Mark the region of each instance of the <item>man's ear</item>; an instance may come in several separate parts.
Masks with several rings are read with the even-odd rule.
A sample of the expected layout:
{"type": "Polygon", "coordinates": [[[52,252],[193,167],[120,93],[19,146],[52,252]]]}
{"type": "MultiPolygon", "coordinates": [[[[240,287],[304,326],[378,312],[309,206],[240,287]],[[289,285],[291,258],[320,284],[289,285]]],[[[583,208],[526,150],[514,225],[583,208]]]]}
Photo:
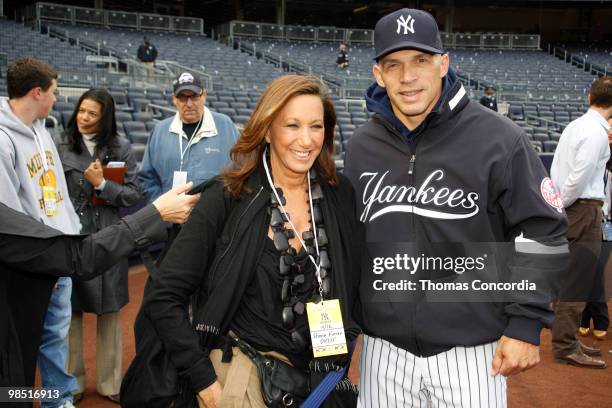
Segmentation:
{"type": "Polygon", "coordinates": [[[447,75],[449,69],[450,63],[448,54],[443,54],[441,55],[440,68],[440,72],[441,78],[442,78],[447,75]]]}
{"type": "Polygon", "coordinates": [[[381,64],[377,63],[373,65],[372,72],[374,77],[376,81],[379,86],[384,88],[385,86],[384,82],[382,78],[382,69],[381,64]]]}
{"type": "Polygon", "coordinates": [[[36,99],[39,99],[41,95],[42,91],[42,88],[40,87],[34,87],[36,88],[32,88],[29,92],[30,96],[31,96],[36,99]]]}

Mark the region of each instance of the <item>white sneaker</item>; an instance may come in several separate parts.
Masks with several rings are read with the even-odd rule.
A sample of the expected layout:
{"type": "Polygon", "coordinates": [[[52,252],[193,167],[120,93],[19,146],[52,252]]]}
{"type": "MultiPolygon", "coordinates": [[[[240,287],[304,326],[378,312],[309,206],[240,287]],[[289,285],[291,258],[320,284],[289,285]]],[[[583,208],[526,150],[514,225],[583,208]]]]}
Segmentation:
{"type": "Polygon", "coordinates": [[[58,407],[59,408],[76,408],[72,401],[65,401],[63,404],[58,407]]]}

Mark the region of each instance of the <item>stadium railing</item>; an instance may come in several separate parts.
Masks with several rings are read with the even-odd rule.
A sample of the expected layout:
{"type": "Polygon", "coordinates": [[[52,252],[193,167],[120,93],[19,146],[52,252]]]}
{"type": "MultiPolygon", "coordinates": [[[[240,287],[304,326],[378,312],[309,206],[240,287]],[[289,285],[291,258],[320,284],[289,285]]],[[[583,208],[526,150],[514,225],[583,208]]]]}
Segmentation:
{"type": "Polygon", "coordinates": [[[42,21],[53,21],[74,24],[90,24],[108,27],[114,27],[138,30],[155,31],[188,32],[204,34],[204,21],[200,18],[128,12],[107,10],[58,4],[54,3],[39,2],[26,7],[23,17],[26,22],[38,24],[42,21]]]}
{"type": "MultiPolygon", "coordinates": [[[[325,42],[344,42],[358,44],[374,44],[374,31],[366,29],[305,26],[282,25],[234,20],[226,24],[217,27],[215,31],[220,38],[230,38],[232,43],[236,37],[248,37],[260,39],[297,40],[302,41],[325,42]]],[[[444,47],[488,48],[501,49],[540,49],[540,36],[535,34],[478,33],[440,33],[444,47]]]]}

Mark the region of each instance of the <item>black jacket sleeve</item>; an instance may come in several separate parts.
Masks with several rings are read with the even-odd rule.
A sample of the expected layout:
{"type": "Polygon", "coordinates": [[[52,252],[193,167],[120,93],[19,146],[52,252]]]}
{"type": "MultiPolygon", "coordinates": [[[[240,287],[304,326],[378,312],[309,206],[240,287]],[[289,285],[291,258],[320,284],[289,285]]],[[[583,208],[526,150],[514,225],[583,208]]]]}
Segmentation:
{"type": "Polygon", "coordinates": [[[158,271],[157,277],[152,283],[142,308],[149,316],[172,362],[181,376],[188,381],[192,390],[198,392],[216,381],[216,374],[208,356],[208,350],[201,348],[199,337],[189,321],[188,306],[191,298],[203,285],[215,253],[217,237],[222,229],[225,222],[227,210],[222,184],[218,183],[203,192],[190,217],[173,243],[158,271]]]}
{"type": "Polygon", "coordinates": [[[134,214],[126,216],[118,224],[107,227],[96,233],[88,236],[75,236],[65,235],[23,213],[13,210],[6,206],[0,205],[0,220],[9,217],[18,222],[5,223],[0,231],[0,262],[18,271],[56,276],[70,276],[84,281],[99,275],[126,257],[137,247],[164,240],[167,234],[165,226],[158,212],[152,204],[134,214]]]}
{"type": "Polygon", "coordinates": [[[520,135],[508,160],[504,177],[500,177],[501,182],[498,203],[503,210],[508,229],[515,238],[515,254],[510,265],[511,280],[516,282],[526,279],[537,284],[537,294],[527,299],[516,299],[506,305],[504,310],[509,319],[504,335],[538,345],[542,327],[550,327],[554,318],[554,314],[548,304],[558,293],[561,277],[569,265],[569,252],[566,238],[567,226],[566,215],[562,208],[555,207],[554,197],[545,189],[548,179],[546,171],[533,149],[528,145],[527,138],[520,135]]]}
{"type": "Polygon", "coordinates": [[[143,61],[145,51],[145,47],[144,45],[140,45],[138,48],[137,53],[137,58],[141,61],[143,61]]]}

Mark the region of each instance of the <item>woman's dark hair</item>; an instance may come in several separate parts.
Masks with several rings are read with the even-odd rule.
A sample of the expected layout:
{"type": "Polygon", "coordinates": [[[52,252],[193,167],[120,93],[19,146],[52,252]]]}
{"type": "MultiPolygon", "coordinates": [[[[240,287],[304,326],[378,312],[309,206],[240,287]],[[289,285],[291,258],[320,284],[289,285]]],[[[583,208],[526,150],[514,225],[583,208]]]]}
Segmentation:
{"type": "Polygon", "coordinates": [[[112,149],[116,147],[117,129],[115,115],[115,105],[112,96],[104,89],[91,89],[82,94],[75,106],[74,112],[69,120],[64,133],[70,145],[70,150],[80,155],[83,150],[83,145],[82,136],[78,129],[77,122],[77,115],[81,106],[82,102],[86,99],[94,101],[101,105],[101,114],[99,124],[99,130],[94,139],[96,143],[96,152],[105,147],[112,149]]]}

